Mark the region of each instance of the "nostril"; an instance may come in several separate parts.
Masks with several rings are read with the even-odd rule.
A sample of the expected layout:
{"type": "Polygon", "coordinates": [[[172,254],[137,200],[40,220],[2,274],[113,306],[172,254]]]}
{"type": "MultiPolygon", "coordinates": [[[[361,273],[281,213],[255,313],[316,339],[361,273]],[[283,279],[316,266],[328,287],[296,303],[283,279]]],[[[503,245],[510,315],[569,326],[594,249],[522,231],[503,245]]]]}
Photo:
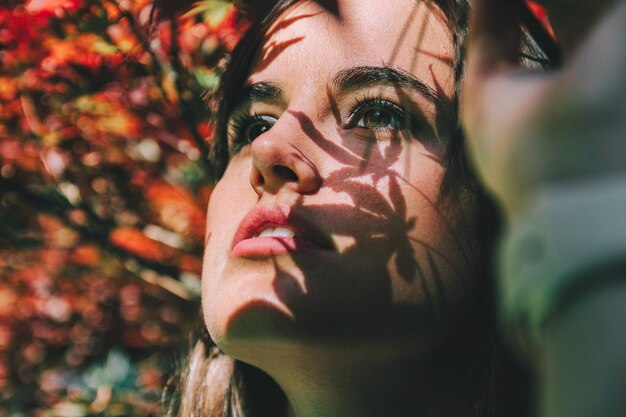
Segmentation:
{"type": "Polygon", "coordinates": [[[286,181],[298,181],[298,177],[296,173],[294,171],[287,167],[281,165],[277,165],[273,167],[274,174],[286,181]]]}

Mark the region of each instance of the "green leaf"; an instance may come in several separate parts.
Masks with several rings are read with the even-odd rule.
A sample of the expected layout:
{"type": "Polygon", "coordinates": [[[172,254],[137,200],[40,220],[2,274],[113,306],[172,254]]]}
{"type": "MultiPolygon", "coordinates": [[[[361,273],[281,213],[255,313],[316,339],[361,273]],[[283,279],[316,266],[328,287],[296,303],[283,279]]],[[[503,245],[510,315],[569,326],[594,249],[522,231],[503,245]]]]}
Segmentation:
{"type": "Polygon", "coordinates": [[[185,17],[198,15],[202,15],[202,18],[212,26],[218,25],[224,18],[229,11],[234,7],[231,1],[225,0],[204,0],[199,2],[195,3],[195,7],[186,14],[185,17]]]}
{"type": "Polygon", "coordinates": [[[126,354],[119,350],[114,349],[109,352],[104,370],[104,376],[108,382],[112,385],[120,384],[126,380],[131,370],[130,360],[126,354]]]}
{"type": "Polygon", "coordinates": [[[215,90],[218,86],[220,80],[219,76],[215,70],[209,70],[205,68],[198,68],[194,73],[195,78],[202,89],[209,90],[215,90]]]}

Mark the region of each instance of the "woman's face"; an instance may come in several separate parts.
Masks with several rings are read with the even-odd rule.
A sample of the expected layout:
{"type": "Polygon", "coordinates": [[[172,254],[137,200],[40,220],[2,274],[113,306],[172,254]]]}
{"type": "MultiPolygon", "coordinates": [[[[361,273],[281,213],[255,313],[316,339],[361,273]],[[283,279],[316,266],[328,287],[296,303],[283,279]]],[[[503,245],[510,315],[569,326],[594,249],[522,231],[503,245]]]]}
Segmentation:
{"type": "Polygon", "coordinates": [[[208,226],[203,278],[203,308],[211,336],[225,352],[246,357],[258,343],[330,345],[349,342],[366,345],[403,341],[408,348],[435,343],[445,325],[468,312],[465,304],[474,288],[468,230],[469,209],[459,209],[459,199],[438,201],[443,172],[442,157],[456,120],[452,105],[454,86],[452,62],[455,49],[444,16],[435,5],[416,1],[340,0],[336,2],[301,2],[287,11],[272,26],[242,92],[240,104],[231,116],[229,128],[230,162],[214,191],[208,209],[208,226]]]}

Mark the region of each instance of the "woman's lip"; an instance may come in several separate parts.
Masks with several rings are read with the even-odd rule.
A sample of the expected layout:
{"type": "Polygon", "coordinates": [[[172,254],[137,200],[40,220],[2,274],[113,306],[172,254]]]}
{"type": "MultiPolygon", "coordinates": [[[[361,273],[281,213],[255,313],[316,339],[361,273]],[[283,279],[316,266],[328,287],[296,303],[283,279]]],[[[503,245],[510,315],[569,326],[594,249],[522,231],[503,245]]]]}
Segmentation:
{"type": "Polygon", "coordinates": [[[231,247],[231,256],[248,256],[259,257],[294,252],[302,252],[327,250],[334,250],[332,243],[316,226],[286,205],[274,204],[255,207],[246,214],[237,229],[231,247]],[[295,237],[277,236],[259,236],[260,232],[269,227],[284,227],[294,231],[295,237]]]}
{"type": "Polygon", "coordinates": [[[329,249],[323,248],[311,242],[292,237],[254,237],[240,241],[234,246],[231,252],[231,257],[253,257],[251,258],[266,257],[293,252],[311,252],[328,251],[329,249]]]}

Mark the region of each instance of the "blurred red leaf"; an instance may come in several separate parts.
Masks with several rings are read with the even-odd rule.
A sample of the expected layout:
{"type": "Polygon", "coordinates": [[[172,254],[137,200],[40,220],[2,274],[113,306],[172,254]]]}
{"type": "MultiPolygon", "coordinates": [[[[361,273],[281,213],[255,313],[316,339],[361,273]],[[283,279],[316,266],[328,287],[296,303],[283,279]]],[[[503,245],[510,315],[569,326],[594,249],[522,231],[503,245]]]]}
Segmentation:
{"type": "Polygon", "coordinates": [[[200,275],[202,268],[202,260],[200,257],[189,255],[182,255],[180,259],[179,265],[181,270],[195,273],[200,275]]]}
{"type": "Polygon", "coordinates": [[[2,284],[0,287],[0,318],[10,317],[14,311],[14,306],[18,300],[18,296],[16,292],[8,285],[2,284]]]}
{"type": "Polygon", "coordinates": [[[162,180],[157,180],[148,186],[145,192],[146,198],[151,204],[153,208],[159,215],[162,224],[174,231],[193,238],[196,242],[203,242],[205,223],[204,211],[200,209],[192,196],[183,188],[174,186],[162,180]]]}
{"type": "Polygon", "coordinates": [[[172,259],[176,253],[175,249],[149,238],[141,231],[137,229],[126,227],[114,229],[109,238],[113,245],[148,260],[166,262],[172,259]]]}
{"type": "Polygon", "coordinates": [[[93,245],[80,245],[75,248],[71,253],[67,261],[80,265],[89,266],[94,267],[98,265],[101,259],[100,252],[99,248],[93,245]]]}
{"type": "Polygon", "coordinates": [[[26,4],[25,9],[30,13],[35,13],[48,12],[57,13],[61,10],[66,10],[70,11],[75,10],[81,7],[84,1],[80,0],[29,0],[26,4]]]}

